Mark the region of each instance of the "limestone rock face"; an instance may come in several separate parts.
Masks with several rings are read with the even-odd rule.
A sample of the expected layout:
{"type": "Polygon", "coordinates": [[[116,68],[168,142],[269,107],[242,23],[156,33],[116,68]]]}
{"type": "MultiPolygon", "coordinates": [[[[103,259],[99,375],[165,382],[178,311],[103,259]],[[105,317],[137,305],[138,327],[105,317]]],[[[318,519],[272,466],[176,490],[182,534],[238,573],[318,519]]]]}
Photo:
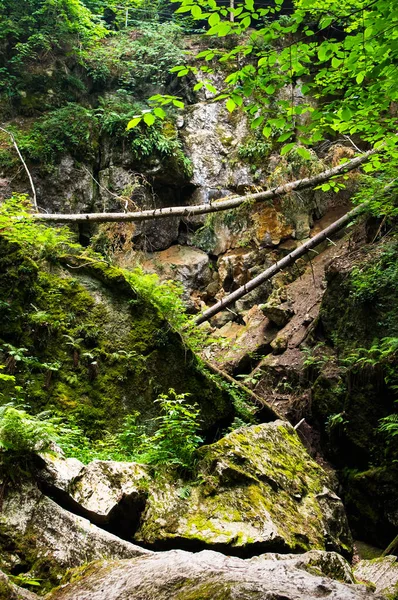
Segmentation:
{"type": "Polygon", "coordinates": [[[44,579],[45,583],[53,586],[58,584],[61,577],[67,569],[79,566],[93,560],[111,558],[129,558],[149,552],[125,541],[93,525],[88,521],[69,512],[44,495],[32,484],[26,483],[7,492],[0,517],[1,546],[8,552],[8,564],[4,564],[6,553],[0,552],[1,567],[6,569],[22,568],[32,576],[44,579]]]}
{"type": "Polygon", "coordinates": [[[88,519],[93,523],[100,526],[107,526],[107,529],[125,538],[127,531],[135,530],[145,503],[148,474],[144,467],[136,463],[95,460],[86,465],[75,459],[71,458],[66,459],[59,456],[43,455],[40,460],[45,464],[38,472],[38,479],[46,491],[75,513],[88,519]]]}
{"type": "Polygon", "coordinates": [[[389,597],[395,598],[398,591],[398,558],[395,556],[387,556],[370,560],[361,560],[356,566],[354,570],[355,577],[360,581],[373,583],[376,587],[376,591],[389,597]]]}
{"type": "Polygon", "coordinates": [[[254,560],[244,560],[210,551],[204,551],[194,554],[179,550],[176,550],[125,561],[108,561],[101,564],[89,565],[78,580],[56,590],[48,596],[46,600],[121,600],[171,600],[310,600],[326,597],[330,600],[380,600],[381,596],[376,596],[363,586],[349,585],[309,573],[298,564],[297,558],[262,557],[254,560]]]}
{"type": "Polygon", "coordinates": [[[210,188],[244,189],[244,187],[252,184],[252,178],[249,165],[245,165],[239,161],[232,166],[230,160],[232,152],[237,159],[239,146],[247,134],[248,129],[246,120],[242,119],[237,125],[223,106],[216,103],[198,103],[192,107],[191,111],[185,115],[185,125],[181,132],[187,153],[192,160],[193,174],[191,181],[195,186],[210,188]]]}
{"type": "Polygon", "coordinates": [[[329,478],[322,468],[310,458],[291,425],[281,420],[271,423],[240,428],[214,444],[201,449],[201,458],[198,468],[198,478],[202,483],[191,488],[189,497],[182,498],[175,486],[164,484],[151,489],[136,540],[168,547],[177,540],[189,548],[212,547],[240,555],[261,551],[305,551],[311,549],[333,549],[348,555],[352,548],[352,541],[341,500],[329,489],[329,478]]]}
{"type": "Polygon", "coordinates": [[[155,252],[147,255],[143,264],[146,271],[153,272],[157,272],[161,279],[173,279],[181,282],[188,292],[193,290],[204,289],[212,280],[212,273],[209,266],[209,256],[204,252],[194,247],[174,245],[166,250],[159,252],[155,252]]]}

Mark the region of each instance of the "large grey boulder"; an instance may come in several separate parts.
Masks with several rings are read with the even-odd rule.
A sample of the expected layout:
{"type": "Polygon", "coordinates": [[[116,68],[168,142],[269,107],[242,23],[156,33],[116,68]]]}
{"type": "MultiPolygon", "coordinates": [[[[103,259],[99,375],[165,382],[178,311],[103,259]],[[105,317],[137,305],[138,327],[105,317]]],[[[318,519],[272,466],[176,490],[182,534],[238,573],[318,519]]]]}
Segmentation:
{"type": "Polygon", "coordinates": [[[138,463],[95,460],[86,465],[75,459],[71,458],[66,459],[58,455],[43,455],[41,458],[43,466],[38,472],[38,479],[45,492],[52,496],[64,506],[75,513],[88,519],[93,523],[106,528],[120,536],[125,538],[126,532],[130,532],[130,537],[137,526],[145,503],[149,477],[147,469],[138,463]]]}
{"type": "Polygon", "coordinates": [[[85,519],[69,512],[41,493],[35,485],[26,483],[6,491],[0,518],[0,567],[7,571],[13,571],[17,566],[18,572],[28,572],[31,576],[41,578],[51,587],[58,584],[65,571],[70,568],[80,566],[92,560],[112,558],[131,558],[148,552],[97,527],[85,519]]]}
{"type": "Polygon", "coordinates": [[[167,548],[178,542],[186,548],[213,548],[240,555],[253,554],[257,552],[302,552],[310,549],[333,550],[349,555],[352,550],[352,541],[341,499],[332,490],[329,478],[325,471],[311,459],[291,425],[283,420],[270,423],[240,428],[212,445],[201,449],[197,477],[200,483],[191,487],[182,494],[175,484],[159,481],[150,489],[145,511],[142,516],[140,527],[134,537],[136,541],[167,548]]]}
{"type": "Polygon", "coordinates": [[[123,536],[123,532],[130,530],[138,525],[140,514],[144,507],[148,480],[148,472],[144,467],[136,463],[109,461],[97,461],[87,464],[71,482],[68,488],[69,496],[84,510],[83,515],[88,517],[93,522],[99,525],[108,525],[112,531],[123,536]]]}
{"type": "Polygon", "coordinates": [[[270,558],[266,556],[255,560],[244,560],[209,551],[193,554],[179,550],[167,552],[125,561],[109,561],[88,566],[86,572],[82,572],[79,579],[52,592],[45,600],[120,600],[296,600],[309,600],[323,598],[330,600],[376,600],[381,599],[363,586],[351,585],[335,581],[323,576],[316,576],[299,567],[296,559],[290,557],[279,560],[274,556],[270,558]]]}
{"type": "Polygon", "coordinates": [[[355,577],[360,581],[374,584],[377,592],[387,595],[392,598],[398,597],[398,557],[392,555],[369,560],[361,560],[356,566],[354,570],[355,577]]]}

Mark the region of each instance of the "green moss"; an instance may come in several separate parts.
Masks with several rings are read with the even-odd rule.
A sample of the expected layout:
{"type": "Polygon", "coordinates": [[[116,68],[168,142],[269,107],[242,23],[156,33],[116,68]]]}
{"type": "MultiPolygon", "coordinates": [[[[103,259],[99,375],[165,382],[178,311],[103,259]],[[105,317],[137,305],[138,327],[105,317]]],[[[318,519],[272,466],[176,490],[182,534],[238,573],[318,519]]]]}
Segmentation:
{"type": "MultiPolygon", "coordinates": [[[[89,437],[96,439],[103,436],[104,432],[117,430],[127,413],[138,410],[146,420],[156,416],[159,410],[154,401],[159,394],[174,388],[177,393],[189,393],[193,401],[201,406],[203,428],[209,428],[232,412],[232,405],[228,395],[202,373],[193,354],[185,348],[180,337],[169,328],[156,309],[147,299],[140,298],[125,277],[122,270],[97,261],[72,270],[44,260],[39,265],[33,262],[22,248],[0,237],[0,311],[4,324],[0,333],[0,349],[4,342],[18,348],[26,348],[25,357],[35,357],[33,368],[27,359],[17,364],[15,371],[16,381],[26,389],[26,399],[33,412],[52,409],[73,419],[89,437]],[[59,365],[50,372],[49,365],[59,365]]],[[[77,259],[69,257],[64,263],[79,267],[77,259]]]]}

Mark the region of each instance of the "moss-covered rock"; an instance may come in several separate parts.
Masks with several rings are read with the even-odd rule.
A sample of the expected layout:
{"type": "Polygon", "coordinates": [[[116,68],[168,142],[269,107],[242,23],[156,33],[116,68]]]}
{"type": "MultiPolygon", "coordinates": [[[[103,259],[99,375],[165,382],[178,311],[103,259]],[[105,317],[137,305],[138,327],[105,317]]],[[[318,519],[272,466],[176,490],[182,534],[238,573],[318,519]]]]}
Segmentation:
{"type": "Polygon", "coordinates": [[[168,483],[159,484],[150,490],[146,509],[142,518],[142,523],[134,539],[158,547],[166,547],[176,543],[188,548],[213,547],[243,556],[259,551],[303,551],[311,549],[335,549],[349,556],[352,549],[352,542],[341,500],[329,489],[330,484],[328,476],[307,454],[292,426],[281,421],[270,423],[236,430],[214,444],[201,449],[197,475],[198,481],[185,492],[168,483]]]}
{"type": "Polygon", "coordinates": [[[3,350],[1,362],[7,362],[11,348],[21,348],[23,357],[18,363],[8,361],[8,371],[16,376],[18,384],[24,386],[27,400],[34,412],[50,408],[61,414],[67,412],[90,438],[100,438],[105,431],[115,431],[129,412],[138,411],[146,421],[158,414],[159,408],[154,401],[160,393],[166,393],[172,387],[179,393],[189,393],[192,400],[200,405],[203,430],[209,430],[232,415],[232,403],[227,394],[201,372],[196,358],[184,345],[179,335],[173,331],[150,302],[138,296],[124,275],[123,271],[98,260],[79,261],[66,256],[64,268],[54,262],[54,256],[37,263],[28,256],[29,251],[0,237],[0,346],[3,350]]]}

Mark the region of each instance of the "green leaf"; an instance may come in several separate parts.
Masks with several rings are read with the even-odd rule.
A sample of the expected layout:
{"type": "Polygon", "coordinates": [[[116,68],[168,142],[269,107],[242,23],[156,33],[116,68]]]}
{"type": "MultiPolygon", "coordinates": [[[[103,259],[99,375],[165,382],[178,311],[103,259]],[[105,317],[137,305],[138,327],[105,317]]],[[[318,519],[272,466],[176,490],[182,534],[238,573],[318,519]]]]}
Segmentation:
{"type": "Polygon", "coordinates": [[[146,113],[143,115],[143,119],[147,126],[152,126],[156,119],[155,116],[151,113],[146,113]]]}
{"type": "Polygon", "coordinates": [[[287,154],[291,149],[295,147],[295,143],[294,142],[287,144],[281,148],[280,155],[283,156],[287,154]]]}
{"type": "Polygon", "coordinates": [[[309,150],[301,146],[297,148],[297,152],[302,158],[306,160],[310,160],[312,157],[312,156],[309,150]]]}
{"type": "Polygon", "coordinates": [[[128,123],[126,129],[129,130],[134,128],[141,122],[142,118],[141,116],[139,117],[135,117],[131,120],[128,123]]]}
{"type": "Polygon", "coordinates": [[[186,69],[182,69],[178,72],[177,76],[179,77],[182,77],[188,74],[189,72],[189,70],[185,68],[186,69]]]}
{"type": "Polygon", "coordinates": [[[260,126],[264,120],[264,116],[258,116],[252,121],[250,126],[252,130],[260,126]]]}
{"type": "Polygon", "coordinates": [[[220,21],[220,17],[218,13],[212,13],[209,18],[208,21],[209,25],[212,27],[219,23],[220,21]]]}
{"type": "Polygon", "coordinates": [[[293,132],[287,132],[285,133],[284,133],[277,138],[277,142],[283,142],[287,140],[291,137],[292,133],[293,132]]]}
{"type": "Polygon", "coordinates": [[[361,72],[357,74],[356,78],[356,82],[359,84],[361,84],[365,78],[365,72],[361,72]]]}
{"type": "Polygon", "coordinates": [[[337,58],[338,57],[333,57],[331,63],[333,68],[338,68],[343,62],[342,60],[337,58]]]}
{"type": "Polygon", "coordinates": [[[205,82],[205,86],[208,91],[214,94],[217,94],[217,89],[209,82],[205,82]]]}
{"type": "Polygon", "coordinates": [[[194,86],[193,90],[196,91],[200,90],[204,86],[204,82],[200,81],[194,86]]]}
{"type": "Polygon", "coordinates": [[[197,20],[198,18],[199,20],[202,16],[202,10],[199,5],[194,5],[193,7],[192,5],[191,11],[192,17],[197,20]]]}
{"type": "Polygon", "coordinates": [[[263,136],[267,138],[269,138],[271,135],[272,131],[272,127],[268,125],[265,125],[262,131],[263,136]]]}
{"type": "Polygon", "coordinates": [[[184,104],[183,102],[175,99],[173,99],[173,105],[177,107],[178,108],[183,109],[185,105],[184,104]]]}
{"type": "Polygon", "coordinates": [[[229,98],[226,103],[226,107],[229,112],[232,113],[235,109],[237,105],[236,104],[232,99],[233,98],[229,98]]]}
{"type": "Polygon", "coordinates": [[[156,107],[155,109],[154,107],[153,113],[159,118],[163,120],[166,116],[166,115],[165,111],[161,108],[160,107],[156,107]]]}
{"type": "Polygon", "coordinates": [[[353,114],[350,108],[348,107],[344,107],[341,111],[341,118],[345,121],[350,121],[352,117],[353,114]]]}

